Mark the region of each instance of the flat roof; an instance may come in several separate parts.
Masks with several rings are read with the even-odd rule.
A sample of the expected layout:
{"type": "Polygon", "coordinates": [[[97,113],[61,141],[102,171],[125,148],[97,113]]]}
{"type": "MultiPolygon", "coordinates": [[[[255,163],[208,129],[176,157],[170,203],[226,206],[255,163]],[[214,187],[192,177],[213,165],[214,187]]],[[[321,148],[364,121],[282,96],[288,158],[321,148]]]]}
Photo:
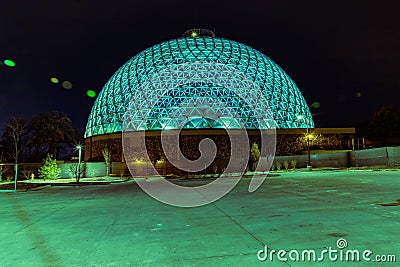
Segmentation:
{"type": "MultiPolygon", "coordinates": [[[[310,129],[304,128],[293,128],[289,129],[276,129],[276,135],[304,134],[308,131],[313,133],[324,134],[355,134],[355,128],[308,128],[310,129]]],[[[181,131],[181,135],[214,135],[212,134],[219,135],[226,134],[226,131],[223,129],[184,129],[181,131]]],[[[97,135],[90,137],[86,138],[86,140],[96,140],[113,139],[122,138],[122,132],[106,134],[101,135],[97,135]]],[[[146,136],[159,136],[161,131],[159,130],[152,130],[148,131],[145,131],[146,136]]],[[[248,130],[249,135],[254,135],[260,132],[257,130],[248,130]]],[[[235,131],[234,129],[230,129],[230,131],[235,131]]]]}

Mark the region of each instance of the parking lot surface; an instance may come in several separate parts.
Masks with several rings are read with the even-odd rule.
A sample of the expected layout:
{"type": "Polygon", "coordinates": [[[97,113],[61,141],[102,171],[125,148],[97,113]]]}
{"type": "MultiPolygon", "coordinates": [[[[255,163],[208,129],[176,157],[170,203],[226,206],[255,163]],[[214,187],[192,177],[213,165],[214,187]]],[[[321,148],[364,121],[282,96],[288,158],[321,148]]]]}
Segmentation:
{"type": "MultiPolygon", "coordinates": [[[[35,191],[0,194],[0,266],[244,266],[400,266],[400,171],[314,171],[310,172],[283,172],[276,176],[268,177],[260,188],[252,194],[248,192],[249,178],[245,178],[225,197],[208,205],[195,208],[179,208],[160,203],[147,195],[133,181],[108,185],[72,186],[54,186],[35,191]],[[346,250],[371,251],[368,262],[362,258],[359,262],[345,260],[346,250]],[[342,242],[343,259],[330,260],[326,252],[323,259],[318,261],[324,249],[339,249],[338,242],[342,242]],[[316,252],[317,260],[300,259],[304,250],[316,252]],[[265,258],[265,245],[268,251],[275,250],[271,257],[265,258]],[[299,260],[291,260],[289,256],[296,258],[294,250],[299,252],[299,260]],[[284,260],[278,259],[278,250],[287,251],[280,254],[284,260]],[[376,262],[383,258],[388,262],[376,262]]],[[[181,181],[182,185],[195,186],[205,181],[181,181]]]]}

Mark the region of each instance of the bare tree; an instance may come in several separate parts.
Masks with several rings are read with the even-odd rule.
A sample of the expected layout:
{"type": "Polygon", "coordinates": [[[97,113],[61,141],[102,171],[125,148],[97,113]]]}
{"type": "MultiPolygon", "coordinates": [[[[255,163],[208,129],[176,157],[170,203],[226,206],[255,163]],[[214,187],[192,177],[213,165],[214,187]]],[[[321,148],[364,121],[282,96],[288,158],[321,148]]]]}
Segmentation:
{"type": "Polygon", "coordinates": [[[106,173],[107,171],[107,177],[110,173],[110,153],[108,149],[109,148],[106,148],[102,150],[102,154],[104,158],[107,170],[106,173]]]}
{"type": "Polygon", "coordinates": [[[14,170],[15,168],[15,181],[17,180],[18,174],[18,164],[21,156],[26,146],[32,139],[28,131],[27,124],[24,118],[18,117],[12,117],[7,125],[4,133],[1,140],[3,148],[8,152],[10,158],[14,161],[15,165],[14,170]]]}
{"type": "Polygon", "coordinates": [[[2,140],[3,145],[6,150],[15,163],[18,163],[21,153],[24,149],[27,143],[26,136],[28,132],[26,122],[24,118],[16,117],[12,117],[6,127],[2,140]]]}
{"type": "Polygon", "coordinates": [[[34,177],[34,170],[30,169],[32,168],[26,167],[22,167],[21,174],[22,172],[22,174],[27,180],[35,178],[34,177]]]}
{"type": "Polygon", "coordinates": [[[71,163],[69,166],[69,170],[72,174],[74,178],[75,178],[77,183],[81,182],[80,181],[81,176],[82,177],[85,170],[85,167],[83,163],[71,163]]]}

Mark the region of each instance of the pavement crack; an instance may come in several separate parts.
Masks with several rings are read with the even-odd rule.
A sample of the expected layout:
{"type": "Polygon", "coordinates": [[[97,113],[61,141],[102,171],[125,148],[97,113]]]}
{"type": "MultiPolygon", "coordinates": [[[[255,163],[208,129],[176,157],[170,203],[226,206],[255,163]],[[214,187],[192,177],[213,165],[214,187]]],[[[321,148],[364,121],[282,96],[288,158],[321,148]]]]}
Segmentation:
{"type": "MultiPolygon", "coordinates": [[[[215,204],[215,202],[213,202],[212,205],[228,218],[236,225],[240,228],[245,232],[255,239],[257,241],[263,246],[267,243],[262,240],[257,236],[248,230],[236,220],[231,216],[228,214],[222,209],[215,204]]],[[[288,262],[284,261],[279,261],[283,263],[284,263],[289,266],[291,266],[288,262]]],[[[257,252],[253,253],[256,254],[256,253],[257,252]]]]}

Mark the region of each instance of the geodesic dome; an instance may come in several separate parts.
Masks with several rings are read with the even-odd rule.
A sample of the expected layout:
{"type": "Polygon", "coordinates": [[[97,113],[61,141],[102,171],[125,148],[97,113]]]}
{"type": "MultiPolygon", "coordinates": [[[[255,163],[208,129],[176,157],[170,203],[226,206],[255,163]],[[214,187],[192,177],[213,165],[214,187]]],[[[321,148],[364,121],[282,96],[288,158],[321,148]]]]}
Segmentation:
{"type": "MultiPolygon", "coordinates": [[[[164,70],[173,66],[193,62],[206,62],[224,65],[241,73],[257,87],[266,101],[274,119],[276,128],[313,128],[314,124],[308,106],[296,85],[290,78],[277,64],[257,50],[237,42],[220,38],[208,36],[197,36],[175,39],[158,44],[139,53],[123,65],[109,80],[103,88],[96,100],[90,114],[86,128],[85,137],[110,133],[121,132],[123,128],[124,115],[133,97],[141,87],[153,77],[164,70]]],[[[168,91],[156,101],[146,121],[145,130],[161,130],[167,127],[174,128],[174,124],[168,122],[168,115],[184,103],[191,103],[189,99],[198,98],[213,98],[221,101],[235,112],[237,118],[220,121],[196,116],[183,128],[199,129],[204,128],[236,128],[239,119],[247,129],[257,129],[261,127],[245,99],[222,84],[214,84],[209,81],[194,80],[188,83],[182,83],[168,91]]],[[[237,89],[245,95],[246,86],[237,89]]],[[[219,105],[214,105],[216,109],[219,105]]]]}

